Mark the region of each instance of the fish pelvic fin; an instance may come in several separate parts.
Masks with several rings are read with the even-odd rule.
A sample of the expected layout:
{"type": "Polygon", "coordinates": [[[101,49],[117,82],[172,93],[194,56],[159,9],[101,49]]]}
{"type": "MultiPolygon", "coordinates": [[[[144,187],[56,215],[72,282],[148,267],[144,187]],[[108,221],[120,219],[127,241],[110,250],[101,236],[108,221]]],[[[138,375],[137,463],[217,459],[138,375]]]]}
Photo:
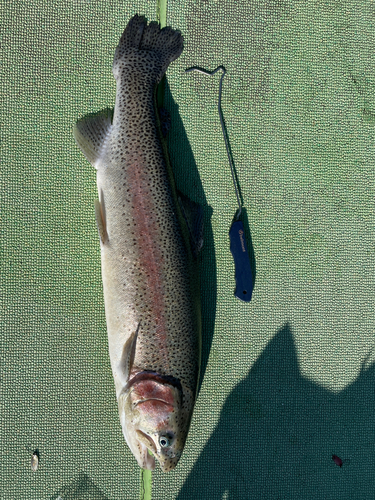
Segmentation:
{"type": "Polygon", "coordinates": [[[156,83],[160,81],[167,69],[170,63],[179,57],[183,50],[183,38],[180,32],[169,27],[161,28],[157,22],[150,22],[147,26],[147,21],[144,16],[135,15],[129,22],[120,40],[114,56],[113,68],[113,72],[116,79],[120,76],[121,70],[126,68],[129,71],[140,69],[145,73],[155,73],[156,83]]]}
{"type": "Polygon", "coordinates": [[[103,245],[109,240],[108,236],[106,224],[106,215],[105,211],[104,196],[101,190],[100,196],[101,200],[95,200],[95,214],[98,231],[101,242],[103,245]]]}
{"type": "Polygon", "coordinates": [[[73,134],[77,144],[89,162],[97,169],[104,153],[107,141],[111,133],[112,126],[113,110],[107,108],[97,113],[87,115],[77,122],[73,130],[73,134]]]}

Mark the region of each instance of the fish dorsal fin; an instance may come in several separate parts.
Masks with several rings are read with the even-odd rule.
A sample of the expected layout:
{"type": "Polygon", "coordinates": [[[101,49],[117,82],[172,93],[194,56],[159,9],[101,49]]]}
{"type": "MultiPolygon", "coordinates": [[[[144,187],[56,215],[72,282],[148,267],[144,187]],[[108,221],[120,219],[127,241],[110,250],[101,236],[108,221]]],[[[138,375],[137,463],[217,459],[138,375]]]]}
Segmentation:
{"type": "Polygon", "coordinates": [[[77,122],[73,130],[73,134],[77,144],[85,156],[92,165],[96,167],[101,158],[102,158],[107,140],[110,135],[112,127],[113,110],[107,108],[95,114],[87,115],[77,122]]]}
{"type": "Polygon", "coordinates": [[[192,250],[195,257],[197,257],[203,245],[203,229],[204,227],[203,210],[202,206],[189,199],[188,197],[180,192],[178,192],[178,199],[183,215],[188,227],[190,238],[192,250]]]}
{"type": "Polygon", "coordinates": [[[131,335],[125,343],[122,354],[121,361],[120,360],[121,368],[121,372],[124,378],[124,385],[128,382],[131,370],[134,362],[136,349],[136,345],[139,331],[140,327],[140,322],[137,328],[131,335]]]}

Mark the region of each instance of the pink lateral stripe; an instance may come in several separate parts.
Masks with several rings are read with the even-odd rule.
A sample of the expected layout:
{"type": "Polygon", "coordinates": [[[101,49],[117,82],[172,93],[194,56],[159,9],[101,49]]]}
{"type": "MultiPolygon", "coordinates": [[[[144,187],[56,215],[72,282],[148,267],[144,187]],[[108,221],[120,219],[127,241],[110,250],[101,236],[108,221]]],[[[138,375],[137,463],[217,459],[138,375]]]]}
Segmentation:
{"type": "Polygon", "coordinates": [[[145,172],[147,168],[147,162],[142,152],[137,152],[138,154],[135,159],[133,158],[127,169],[127,177],[130,187],[130,191],[133,195],[132,200],[135,212],[135,219],[137,222],[137,232],[136,236],[139,252],[140,262],[141,266],[147,286],[147,298],[148,302],[151,306],[153,319],[156,324],[155,338],[159,346],[159,354],[163,357],[165,369],[169,369],[169,360],[167,344],[163,279],[162,271],[164,262],[162,254],[157,243],[160,237],[158,228],[155,220],[150,220],[150,214],[155,213],[156,209],[152,202],[150,194],[150,188],[147,184],[145,172]]]}

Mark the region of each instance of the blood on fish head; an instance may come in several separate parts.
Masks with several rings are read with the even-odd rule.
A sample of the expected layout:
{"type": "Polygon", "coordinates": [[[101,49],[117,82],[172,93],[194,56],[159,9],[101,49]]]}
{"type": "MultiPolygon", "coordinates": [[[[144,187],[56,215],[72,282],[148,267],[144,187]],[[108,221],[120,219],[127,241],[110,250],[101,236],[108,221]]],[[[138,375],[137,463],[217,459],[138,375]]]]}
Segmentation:
{"type": "Polygon", "coordinates": [[[161,469],[166,472],[175,468],[182,453],[186,439],[188,426],[182,406],[181,392],[179,388],[155,379],[151,376],[135,383],[119,397],[119,413],[124,436],[140,467],[151,470],[155,469],[155,458],[159,461],[161,469]]]}

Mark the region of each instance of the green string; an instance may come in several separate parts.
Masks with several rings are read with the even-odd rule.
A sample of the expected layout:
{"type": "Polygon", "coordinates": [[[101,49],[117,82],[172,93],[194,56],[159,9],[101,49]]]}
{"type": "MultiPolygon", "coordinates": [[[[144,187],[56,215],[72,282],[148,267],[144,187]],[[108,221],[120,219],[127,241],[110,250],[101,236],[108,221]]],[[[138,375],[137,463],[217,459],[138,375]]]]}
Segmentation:
{"type": "MultiPolygon", "coordinates": [[[[152,500],[151,492],[152,488],[152,470],[142,469],[140,471],[140,500],[152,500]]],[[[156,12],[157,20],[162,28],[166,26],[167,4],[167,0],[157,0],[157,10],[156,12]]],[[[158,86],[157,93],[157,102],[159,109],[163,106],[165,87],[165,75],[158,86]]]]}
{"type": "Polygon", "coordinates": [[[157,16],[157,20],[162,28],[166,26],[167,8],[167,0],[157,0],[157,10],[156,14],[157,16]]]}
{"type": "Polygon", "coordinates": [[[142,469],[140,471],[140,500],[152,500],[151,492],[152,484],[152,470],[142,469]]]}
{"type": "MultiPolygon", "coordinates": [[[[166,26],[167,8],[167,0],[157,0],[157,5],[156,12],[157,20],[162,28],[166,26]]],[[[163,107],[165,88],[165,77],[164,75],[158,87],[157,92],[157,104],[159,109],[163,107]]]]}

